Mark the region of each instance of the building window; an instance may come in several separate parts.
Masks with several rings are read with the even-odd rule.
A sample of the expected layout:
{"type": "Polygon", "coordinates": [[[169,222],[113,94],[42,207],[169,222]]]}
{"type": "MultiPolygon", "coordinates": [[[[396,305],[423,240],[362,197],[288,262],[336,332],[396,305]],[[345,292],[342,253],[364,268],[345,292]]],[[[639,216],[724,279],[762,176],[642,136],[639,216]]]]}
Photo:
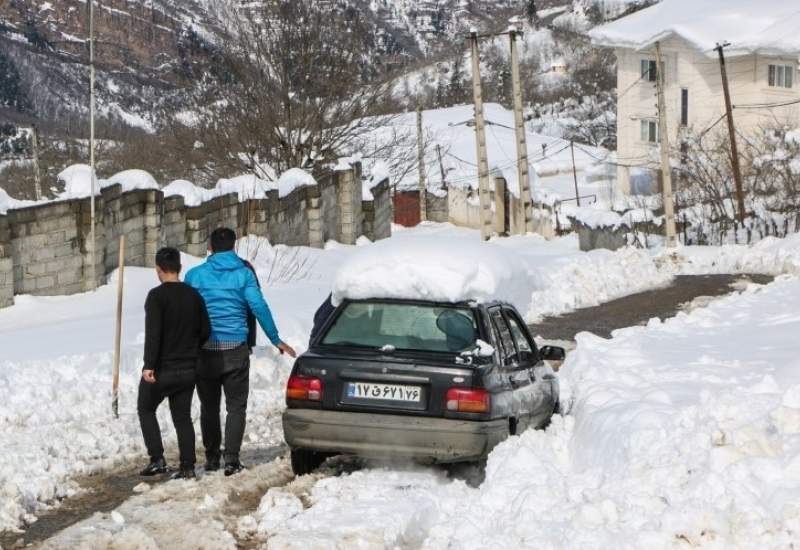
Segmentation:
{"type": "Polygon", "coordinates": [[[641,59],[641,79],[646,81],[653,82],[657,82],[657,65],[655,60],[641,59]]]}
{"type": "Polygon", "coordinates": [[[689,96],[688,93],[688,89],[684,88],[681,91],[681,126],[688,127],[688,108],[689,110],[688,101],[689,96]]]}
{"type": "Polygon", "coordinates": [[[793,74],[794,68],[790,65],[776,65],[770,64],[768,68],[768,83],[770,87],[775,87],[792,88],[793,82],[793,74]]]}
{"type": "Polygon", "coordinates": [[[641,120],[641,140],[646,142],[653,143],[657,143],[659,140],[658,123],[654,120],[641,120]]]}

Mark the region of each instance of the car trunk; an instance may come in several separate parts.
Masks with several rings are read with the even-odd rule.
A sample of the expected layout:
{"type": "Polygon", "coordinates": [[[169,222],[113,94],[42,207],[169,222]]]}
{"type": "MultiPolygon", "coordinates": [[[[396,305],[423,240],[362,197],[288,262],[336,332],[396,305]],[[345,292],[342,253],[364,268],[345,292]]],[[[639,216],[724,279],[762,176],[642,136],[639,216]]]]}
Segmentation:
{"type": "Polygon", "coordinates": [[[475,369],[470,366],[455,364],[455,357],[438,354],[415,355],[407,354],[376,355],[372,351],[366,357],[356,352],[345,355],[328,354],[324,357],[306,357],[299,373],[319,378],[323,385],[322,408],[327,410],[431,416],[442,417],[445,412],[445,396],[448,389],[455,387],[470,388],[474,381],[475,369]]]}

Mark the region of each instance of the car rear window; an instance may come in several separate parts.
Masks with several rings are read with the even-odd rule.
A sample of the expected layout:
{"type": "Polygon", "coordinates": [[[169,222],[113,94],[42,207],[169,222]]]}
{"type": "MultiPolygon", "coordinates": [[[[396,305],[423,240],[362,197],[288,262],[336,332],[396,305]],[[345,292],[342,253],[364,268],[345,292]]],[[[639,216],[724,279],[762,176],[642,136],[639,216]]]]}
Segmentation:
{"type": "Polygon", "coordinates": [[[472,311],[468,308],[419,304],[408,304],[385,302],[349,302],[343,309],[320,341],[323,345],[342,346],[351,346],[380,349],[386,346],[391,346],[398,350],[457,353],[475,348],[478,332],[475,317],[472,311]]]}

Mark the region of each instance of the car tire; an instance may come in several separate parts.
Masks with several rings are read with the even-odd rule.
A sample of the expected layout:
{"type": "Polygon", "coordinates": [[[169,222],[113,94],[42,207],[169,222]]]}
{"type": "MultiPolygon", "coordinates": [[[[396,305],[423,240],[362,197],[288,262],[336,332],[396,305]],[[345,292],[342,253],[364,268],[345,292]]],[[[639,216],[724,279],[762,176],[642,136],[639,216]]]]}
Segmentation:
{"type": "Polygon", "coordinates": [[[291,465],[293,473],[297,476],[309,474],[315,470],[325,461],[326,457],[324,454],[313,451],[302,449],[295,449],[290,452],[291,465]]]}

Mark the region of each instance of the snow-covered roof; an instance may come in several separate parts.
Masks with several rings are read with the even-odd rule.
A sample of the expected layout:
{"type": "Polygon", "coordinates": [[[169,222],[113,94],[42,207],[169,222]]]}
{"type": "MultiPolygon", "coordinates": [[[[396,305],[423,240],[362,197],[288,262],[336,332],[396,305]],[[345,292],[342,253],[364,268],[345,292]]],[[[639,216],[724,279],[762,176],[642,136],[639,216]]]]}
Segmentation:
{"type": "Polygon", "coordinates": [[[642,49],[674,35],[680,36],[698,49],[711,54],[718,43],[731,43],[726,53],[731,56],[755,53],[800,55],[800,4],[792,0],[664,0],[655,5],[589,31],[593,41],[596,45],[642,49]]]}

